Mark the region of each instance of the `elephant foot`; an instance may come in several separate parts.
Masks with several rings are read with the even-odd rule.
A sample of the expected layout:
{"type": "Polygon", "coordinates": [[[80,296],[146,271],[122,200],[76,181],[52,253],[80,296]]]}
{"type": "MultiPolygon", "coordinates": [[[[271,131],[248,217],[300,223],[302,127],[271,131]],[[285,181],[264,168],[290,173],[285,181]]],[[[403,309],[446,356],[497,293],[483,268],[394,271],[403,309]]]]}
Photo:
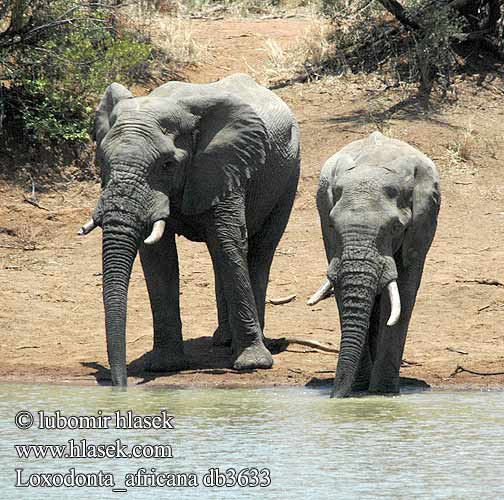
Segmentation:
{"type": "Polygon", "coordinates": [[[363,392],[367,392],[369,388],[369,381],[361,381],[359,382],[355,382],[352,386],[351,391],[354,393],[363,392]]]}
{"type": "Polygon", "coordinates": [[[268,369],[272,367],[273,361],[271,354],[262,342],[260,343],[254,344],[244,349],[236,359],[233,365],[234,370],[268,369]]]}
{"type": "Polygon", "coordinates": [[[144,367],[146,371],[155,372],[164,372],[179,371],[188,368],[188,361],[184,354],[176,353],[172,348],[157,348],[145,354],[145,365],[144,367]]]}
{"type": "Polygon", "coordinates": [[[213,335],[213,345],[219,347],[223,346],[227,347],[231,346],[232,342],[232,336],[229,328],[223,328],[222,326],[218,326],[213,335]]]}
{"type": "Polygon", "coordinates": [[[390,381],[372,382],[369,388],[369,392],[375,394],[399,394],[400,392],[399,378],[396,380],[390,381]]]}

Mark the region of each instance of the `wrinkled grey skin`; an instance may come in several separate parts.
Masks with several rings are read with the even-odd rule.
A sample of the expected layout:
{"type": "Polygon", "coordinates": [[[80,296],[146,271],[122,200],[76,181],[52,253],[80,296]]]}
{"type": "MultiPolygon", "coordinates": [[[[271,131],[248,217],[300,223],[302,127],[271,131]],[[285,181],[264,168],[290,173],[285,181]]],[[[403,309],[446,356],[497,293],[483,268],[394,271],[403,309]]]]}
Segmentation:
{"type": "Polygon", "coordinates": [[[329,264],[327,276],[334,289],[340,317],[341,345],[332,396],[345,398],[353,391],[366,390],[377,393],[399,393],[399,374],[408,326],[420,283],[425,259],[435,233],[440,202],[439,179],[434,163],[416,149],[401,141],[387,138],[378,131],[366,138],[349,144],[328,160],[321,171],[317,200],[326,254],[329,264]],[[393,326],[387,326],[391,305],[386,286],[396,279],[402,306],[398,322],[393,326]]]}
{"type": "Polygon", "coordinates": [[[245,75],[233,75],[215,83],[203,85],[169,82],[145,97],[134,97],[127,89],[114,82],[107,88],[96,113],[95,136],[97,144],[97,157],[102,169],[102,192],[92,220],[103,228],[103,297],[105,310],[107,347],[113,385],[127,385],[125,332],[128,285],[133,262],[139,250],[150,299],[154,326],[153,350],[147,354],[147,368],[154,371],[178,370],[188,366],[183,349],[179,302],[179,273],[175,234],[206,243],[214,265],[219,326],[214,335],[214,343],[233,345],[235,369],[271,368],[273,361],[263,342],[264,304],[271,262],[290,215],[299,176],[299,128],[288,107],[275,95],[245,75]],[[142,241],[150,234],[154,221],[166,220],[166,228],[160,241],[151,246],[142,241]]]}

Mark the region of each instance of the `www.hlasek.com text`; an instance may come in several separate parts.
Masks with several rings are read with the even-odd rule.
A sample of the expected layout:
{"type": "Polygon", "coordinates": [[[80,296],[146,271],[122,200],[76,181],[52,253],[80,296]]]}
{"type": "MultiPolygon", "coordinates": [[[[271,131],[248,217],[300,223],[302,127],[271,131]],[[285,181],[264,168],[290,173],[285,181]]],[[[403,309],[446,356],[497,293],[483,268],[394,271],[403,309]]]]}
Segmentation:
{"type": "Polygon", "coordinates": [[[130,446],[118,439],[111,443],[105,444],[97,444],[89,442],[85,439],[76,440],[70,439],[66,443],[60,444],[18,444],[14,445],[18,458],[25,459],[33,458],[38,459],[52,458],[53,459],[80,459],[85,458],[92,459],[115,458],[173,458],[173,450],[171,445],[167,444],[137,444],[130,446]]]}

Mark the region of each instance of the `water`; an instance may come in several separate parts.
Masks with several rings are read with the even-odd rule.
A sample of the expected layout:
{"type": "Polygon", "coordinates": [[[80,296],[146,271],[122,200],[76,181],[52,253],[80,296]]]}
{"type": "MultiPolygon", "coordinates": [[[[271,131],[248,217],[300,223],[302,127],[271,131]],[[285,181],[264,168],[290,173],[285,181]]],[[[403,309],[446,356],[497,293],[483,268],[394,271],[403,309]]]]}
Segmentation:
{"type": "MultiPolygon", "coordinates": [[[[340,499],[344,500],[411,499],[445,500],[504,499],[504,392],[427,392],[403,394],[399,397],[370,397],[330,401],[328,389],[161,389],[129,388],[127,392],[118,392],[106,387],[75,387],[47,385],[0,385],[0,499],[34,498],[128,498],[141,499],[156,496],[175,499],[340,499]],[[20,482],[27,482],[29,475],[52,472],[67,473],[71,467],[80,473],[96,473],[101,470],[113,473],[116,488],[123,488],[125,475],[142,467],[166,473],[196,473],[201,486],[181,488],[161,487],[128,488],[128,493],[113,492],[111,488],[15,487],[15,468],[24,468],[20,482]],[[170,444],[174,458],[155,459],[97,458],[63,459],[18,459],[14,444],[64,444],[70,439],[85,439],[90,443],[112,443],[118,438],[129,445],[170,444]],[[37,429],[39,409],[52,416],[57,409],[65,415],[96,415],[99,410],[108,415],[120,410],[123,416],[129,410],[140,415],[159,415],[162,409],[175,416],[174,429],[154,430],[45,430],[37,429]],[[257,468],[263,472],[262,481],[270,470],[271,485],[265,487],[203,487],[200,482],[210,468],[229,469],[257,468]],[[22,409],[34,413],[35,425],[29,430],[17,429],[13,417],[22,409]]],[[[242,481],[248,480],[243,472],[242,481]]]]}

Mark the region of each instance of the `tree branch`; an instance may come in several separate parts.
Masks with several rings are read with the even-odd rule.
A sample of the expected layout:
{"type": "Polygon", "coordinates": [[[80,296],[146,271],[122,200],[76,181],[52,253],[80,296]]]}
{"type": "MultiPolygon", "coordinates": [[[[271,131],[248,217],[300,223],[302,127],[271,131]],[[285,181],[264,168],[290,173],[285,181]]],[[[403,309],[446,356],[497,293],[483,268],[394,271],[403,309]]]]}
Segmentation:
{"type": "Polygon", "coordinates": [[[422,28],[415,20],[410,19],[403,7],[398,1],[394,0],[378,0],[379,3],[390,13],[408,30],[418,30],[422,28]]]}

